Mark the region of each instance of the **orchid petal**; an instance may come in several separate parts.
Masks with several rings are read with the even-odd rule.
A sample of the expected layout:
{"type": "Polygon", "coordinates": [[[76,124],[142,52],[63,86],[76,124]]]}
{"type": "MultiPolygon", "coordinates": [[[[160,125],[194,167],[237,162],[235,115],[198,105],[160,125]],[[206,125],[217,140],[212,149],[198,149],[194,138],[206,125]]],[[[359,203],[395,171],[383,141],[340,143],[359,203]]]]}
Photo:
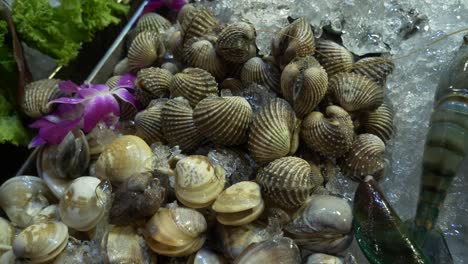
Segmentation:
{"type": "Polygon", "coordinates": [[[43,145],[47,143],[43,138],[38,135],[32,139],[28,146],[28,148],[32,148],[37,147],[43,145]]]}
{"type": "Polygon", "coordinates": [[[109,91],[110,87],[104,84],[89,84],[89,89],[95,89],[95,90],[104,92],[105,91],[109,91]]]}
{"type": "Polygon", "coordinates": [[[76,93],[80,87],[73,82],[69,80],[67,81],[63,81],[58,84],[59,89],[63,92],[68,93],[76,93]]]}
{"type": "Polygon", "coordinates": [[[112,113],[119,117],[120,113],[119,105],[116,99],[110,94],[104,94],[95,97],[90,100],[89,101],[84,110],[84,116],[83,114],[84,124],[83,129],[86,133],[91,131],[97,124],[101,120],[110,113],[112,113]]]}
{"type": "Polygon", "coordinates": [[[35,121],[28,126],[31,128],[39,128],[50,125],[52,122],[44,118],[40,118],[42,119],[39,119],[35,121]]]}
{"type": "Polygon", "coordinates": [[[113,94],[117,95],[119,98],[128,103],[134,106],[135,107],[137,107],[137,102],[134,96],[127,90],[123,88],[119,89],[117,89],[113,91],[113,94]]]}
{"type": "Polygon", "coordinates": [[[124,74],[119,80],[116,86],[119,87],[124,87],[133,89],[135,86],[134,81],[135,83],[136,77],[136,76],[132,74],[128,73],[129,74],[124,74]]]}
{"type": "Polygon", "coordinates": [[[68,133],[68,132],[72,130],[79,125],[79,124],[81,120],[79,117],[78,119],[72,120],[68,120],[60,122],[56,124],[52,123],[50,125],[42,127],[39,131],[39,136],[49,143],[52,144],[59,144],[68,133]]]}
{"type": "Polygon", "coordinates": [[[69,104],[79,104],[86,100],[87,99],[81,98],[75,98],[61,97],[63,98],[54,99],[56,100],[52,100],[47,104],[49,105],[54,103],[69,104]]]}
{"type": "Polygon", "coordinates": [[[84,98],[88,99],[98,95],[100,92],[100,91],[93,88],[81,88],[78,92],[79,95],[83,98],[84,98]]]}

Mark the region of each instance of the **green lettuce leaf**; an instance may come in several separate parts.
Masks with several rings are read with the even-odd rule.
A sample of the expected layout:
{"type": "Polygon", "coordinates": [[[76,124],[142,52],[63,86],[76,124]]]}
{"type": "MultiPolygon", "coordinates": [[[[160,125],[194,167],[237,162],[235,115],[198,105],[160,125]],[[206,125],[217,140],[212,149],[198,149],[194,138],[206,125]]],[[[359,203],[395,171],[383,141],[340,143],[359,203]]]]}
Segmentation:
{"type": "Polygon", "coordinates": [[[24,126],[21,120],[17,114],[14,110],[11,104],[6,100],[4,96],[0,95],[0,144],[7,143],[7,142],[16,145],[27,145],[31,138],[31,133],[24,126]]]}

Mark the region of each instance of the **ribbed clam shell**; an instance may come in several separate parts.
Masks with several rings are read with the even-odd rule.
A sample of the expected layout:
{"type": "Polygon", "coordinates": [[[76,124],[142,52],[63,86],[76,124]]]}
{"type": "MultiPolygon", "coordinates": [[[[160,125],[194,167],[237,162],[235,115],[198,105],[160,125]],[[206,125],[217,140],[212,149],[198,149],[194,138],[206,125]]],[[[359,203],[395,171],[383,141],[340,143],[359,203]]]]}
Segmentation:
{"type": "Polygon", "coordinates": [[[320,112],[313,112],[306,116],[302,122],[301,137],[310,149],[324,156],[333,157],[339,157],[346,153],[350,148],[354,139],[354,129],[350,115],[343,109],[337,106],[329,106],[326,110],[326,117],[320,112]]]}
{"type": "Polygon", "coordinates": [[[329,81],[329,88],[333,97],[340,106],[349,112],[361,110],[373,110],[379,107],[383,103],[384,95],[383,88],[365,76],[354,73],[340,73],[332,77],[329,81]]]}
{"type": "Polygon", "coordinates": [[[219,35],[216,44],[216,49],[217,53],[221,56],[227,61],[235,63],[243,63],[256,54],[256,49],[255,40],[256,34],[255,29],[252,24],[244,22],[240,22],[238,23],[229,25],[224,28],[219,35]]]}
{"type": "Polygon", "coordinates": [[[148,106],[148,108],[138,113],[135,117],[134,121],[135,123],[136,133],[135,135],[140,137],[150,144],[158,141],[165,142],[162,126],[162,109],[166,101],[159,101],[152,105],[148,106]]]}
{"type": "Polygon", "coordinates": [[[394,128],[393,123],[394,113],[393,109],[390,104],[384,103],[373,111],[363,113],[360,120],[360,124],[365,132],[376,135],[381,139],[385,141],[389,140],[392,136],[394,132],[394,128]]]}
{"type": "Polygon", "coordinates": [[[354,180],[359,181],[363,180],[366,176],[371,175],[378,177],[380,177],[383,171],[385,163],[384,159],[385,145],[383,141],[378,136],[371,134],[362,134],[357,137],[348,153],[339,161],[340,167],[344,175],[351,177],[354,180]]]}
{"type": "Polygon", "coordinates": [[[263,85],[276,92],[281,94],[280,81],[280,74],[279,69],[275,66],[265,61],[258,57],[253,57],[246,62],[243,66],[241,72],[240,77],[242,81],[247,83],[254,82],[263,85]]]}
{"type": "Polygon", "coordinates": [[[181,25],[183,39],[185,41],[193,37],[201,37],[218,25],[218,21],[215,16],[210,10],[202,8],[193,8],[191,9],[187,8],[187,12],[184,12],[179,21],[181,25]]]}
{"type": "Polygon", "coordinates": [[[168,71],[173,75],[180,72],[179,66],[174,62],[166,62],[162,64],[160,68],[168,71]]]}
{"type": "Polygon", "coordinates": [[[315,42],[312,28],[305,17],[300,17],[289,25],[278,32],[273,39],[272,46],[272,54],[282,70],[285,66],[290,62],[297,57],[302,57],[314,54],[315,50],[315,42]]]}
{"type": "Polygon", "coordinates": [[[353,63],[354,61],[352,53],[350,52],[344,47],[332,41],[326,40],[321,40],[317,42],[317,46],[316,48],[317,54],[316,56],[320,63],[326,71],[329,77],[341,72],[351,72],[353,68],[353,63]]]}
{"type": "Polygon", "coordinates": [[[222,60],[217,54],[214,45],[209,41],[196,38],[191,38],[184,46],[184,57],[187,63],[190,67],[194,67],[204,69],[210,73],[219,80],[223,79],[226,72],[225,65],[222,60]]]}
{"type": "Polygon", "coordinates": [[[174,75],[174,76],[170,86],[171,96],[176,97],[181,96],[188,100],[191,106],[193,107],[197,105],[199,101],[211,95],[217,95],[218,91],[217,83],[214,77],[208,72],[202,69],[196,68],[187,68],[180,73],[174,75]]]}
{"type": "Polygon", "coordinates": [[[36,81],[25,86],[25,90],[24,99],[21,106],[24,113],[30,117],[36,119],[51,112],[52,110],[52,105],[48,105],[49,101],[56,99],[60,97],[65,97],[65,94],[59,90],[58,85],[61,80],[55,79],[46,79],[42,80],[36,81]]]}
{"type": "Polygon", "coordinates": [[[131,69],[139,69],[150,66],[156,62],[156,61],[164,56],[165,52],[165,48],[161,39],[159,33],[152,31],[144,31],[139,33],[132,42],[130,47],[128,51],[128,63],[131,69]]]}
{"type": "Polygon", "coordinates": [[[113,70],[113,75],[122,75],[131,71],[130,66],[128,60],[128,58],[126,57],[118,62],[115,66],[113,70]]]}
{"type": "Polygon", "coordinates": [[[224,90],[226,89],[230,90],[233,95],[240,95],[243,89],[243,85],[241,81],[237,79],[233,78],[226,78],[220,85],[220,90],[224,90]]]}
{"type": "Polygon", "coordinates": [[[296,130],[297,122],[294,111],[290,105],[283,99],[276,98],[269,101],[256,115],[250,129],[248,143],[248,148],[255,161],[261,164],[264,164],[287,155],[292,154],[297,150],[296,130]]]}
{"type": "Polygon", "coordinates": [[[225,97],[209,97],[204,99],[198,103],[193,112],[193,116],[195,124],[201,133],[215,143],[228,146],[241,144],[245,142],[247,138],[248,127],[252,120],[252,110],[249,103],[243,97],[235,96],[227,96],[225,97]]]}
{"type": "Polygon", "coordinates": [[[165,30],[171,27],[171,22],[157,13],[147,13],[145,14],[139,18],[136,28],[137,32],[148,31],[153,31],[162,33],[165,30]]]}
{"type": "Polygon", "coordinates": [[[284,237],[275,237],[275,238],[258,243],[252,244],[248,247],[234,260],[233,264],[248,264],[267,263],[271,263],[292,264],[301,263],[301,258],[300,251],[298,247],[291,238],[284,237]]]}
{"type": "Polygon", "coordinates": [[[196,148],[202,141],[203,137],[196,127],[192,115],[193,111],[189,103],[185,100],[181,98],[174,98],[176,99],[171,99],[162,107],[162,126],[164,135],[169,144],[174,146],[177,145],[184,151],[190,151],[196,148]]]}
{"type": "Polygon", "coordinates": [[[182,62],[186,63],[186,61],[183,55],[184,53],[184,48],[182,36],[180,31],[174,31],[170,36],[168,40],[166,45],[171,53],[173,54],[174,58],[182,62]]]}
{"type": "Polygon", "coordinates": [[[169,95],[169,90],[173,75],[168,71],[164,69],[153,67],[142,69],[138,71],[137,78],[135,82],[136,87],[135,92],[135,96],[138,101],[142,103],[143,106],[147,106],[151,100],[163,97],[169,95]]]}
{"type": "MultiPolygon", "coordinates": [[[[283,157],[272,162],[258,172],[256,180],[261,186],[265,196],[278,205],[284,208],[295,208],[301,206],[307,199],[310,195],[316,184],[312,179],[312,169],[308,162],[298,157],[283,157]]],[[[314,173],[318,173],[316,169],[314,173]]]]}
{"type": "Polygon", "coordinates": [[[298,117],[302,117],[313,111],[326,94],[328,87],[328,80],[327,73],[313,57],[305,57],[289,63],[284,69],[281,76],[281,88],[283,96],[291,105],[294,109],[298,117]]]}
{"type": "Polygon", "coordinates": [[[386,81],[387,76],[391,74],[394,68],[394,64],[389,58],[379,57],[367,57],[369,58],[364,58],[360,60],[355,63],[353,68],[353,72],[366,76],[373,81],[379,84],[379,85],[383,85],[386,81]]]}
{"type": "Polygon", "coordinates": [[[122,76],[123,75],[116,75],[111,77],[106,81],[105,85],[106,85],[111,89],[115,88],[117,85],[119,81],[122,76]]]}

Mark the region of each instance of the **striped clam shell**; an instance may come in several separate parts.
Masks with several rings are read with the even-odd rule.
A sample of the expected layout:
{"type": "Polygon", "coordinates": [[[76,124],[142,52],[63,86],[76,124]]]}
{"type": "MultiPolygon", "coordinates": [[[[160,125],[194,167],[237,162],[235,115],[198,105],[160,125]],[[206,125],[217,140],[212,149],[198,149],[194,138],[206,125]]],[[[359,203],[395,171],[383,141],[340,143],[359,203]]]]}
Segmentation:
{"type": "Polygon", "coordinates": [[[138,136],[144,140],[149,144],[160,141],[160,142],[164,142],[164,136],[162,126],[162,109],[167,100],[166,99],[162,99],[153,101],[146,109],[140,112],[136,115],[134,120],[136,131],[136,136],[138,136]]]}
{"type": "Polygon", "coordinates": [[[294,112],[291,106],[284,99],[276,98],[269,101],[256,115],[250,129],[248,143],[248,148],[254,160],[260,164],[264,164],[285,156],[292,154],[297,150],[298,144],[298,126],[299,120],[297,120],[294,112]]]}
{"type": "Polygon", "coordinates": [[[21,106],[23,112],[28,116],[32,118],[39,118],[44,115],[48,114],[52,111],[53,105],[48,105],[49,101],[62,97],[67,96],[58,88],[58,84],[62,81],[57,79],[45,79],[30,83],[25,86],[25,90],[24,99],[21,106]]]}
{"type": "Polygon", "coordinates": [[[237,95],[241,94],[241,92],[243,89],[243,85],[241,81],[237,79],[233,78],[226,78],[220,85],[220,89],[225,90],[223,89],[227,89],[230,90],[232,94],[237,95]]]}
{"type": "Polygon", "coordinates": [[[272,46],[272,53],[276,61],[282,70],[289,62],[290,62],[297,57],[301,57],[314,54],[315,50],[315,42],[312,28],[305,17],[300,17],[289,25],[278,32],[273,39],[272,46]]]}
{"type": "Polygon", "coordinates": [[[180,73],[176,74],[173,78],[170,86],[171,96],[176,97],[181,96],[187,99],[192,107],[196,106],[198,102],[207,97],[211,95],[218,95],[218,88],[217,83],[214,77],[208,72],[202,69],[196,68],[186,68],[180,73]]]}
{"type": "Polygon", "coordinates": [[[182,10],[182,14],[178,17],[182,32],[182,36],[185,41],[191,38],[196,37],[201,37],[203,36],[212,30],[218,25],[218,21],[213,12],[207,9],[201,8],[192,8],[186,5],[182,10]]]}
{"type": "Polygon", "coordinates": [[[280,84],[280,74],[279,70],[276,66],[269,63],[265,61],[258,57],[253,57],[246,62],[243,66],[240,76],[241,80],[246,83],[254,82],[263,85],[276,92],[281,94],[280,84]]]}
{"type": "Polygon", "coordinates": [[[388,75],[392,73],[394,68],[394,64],[389,58],[379,57],[369,57],[361,59],[354,64],[353,72],[366,76],[373,81],[381,85],[385,84],[388,75]]]}
{"type": "Polygon", "coordinates": [[[255,41],[256,34],[255,29],[252,24],[244,22],[240,22],[238,23],[229,25],[224,28],[219,35],[216,42],[216,51],[221,57],[227,61],[235,63],[243,63],[255,55],[257,50],[256,46],[255,41]]]}
{"type": "Polygon", "coordinates": [[[366,176],[371,175],[379,179],[382,175],[385,164],[384,158],[385,148],[385,144],[378,136],[371,134],[362,134],[357,137],[348,153],[341,159],[338,162],[343,174],[354,180],[359,181],[363,180],[366,176]]]}
{"type": "Polygon", "coordinates": [[[111,89],[115,88],[117,85],[119,81],[122,76],[123,75],[116,75],[111,77],[106,81],[105,85],[106,85],[111,89]]]}
{"type": "Polygon", "coordinates": [[[339,105],[349,112],[361,110],[373,110],[379,107],[383,103],[384,95],[383,88],[365,76],[353,73],[340,73],[329,79],[329,88],[333,97],[339,105]]]}
{"type": "Polygon", "coordinates": [[[317,46],[316,48],[317,52],[316,56],[320,63],[327,72],[328,76],[331,77],[331,76],[341,72],[351,72],[353,68],[353,63],[354,61],[352,53],[350,52],[344,47],[332,41],[326,40],[321,40],[317,42],[317,46]]]}
{"type": "Polygon", "coordinates": [[[202,39],[197,38],[193,38],[185,43],[184,48],[184,57],[187,63],[190,67],[194,67],[203,69],[207,71],[213,75],[216,79],[221,80],[225,76],[226,72],[225,65],[222,60],[217,54],[214,45],[210,41],[202,39]]]}
{"type": "Polygon", "coordinates": [[[131,69],[139,69],[153,65],[157,61],[164,56],[165,52],[165,48],[161,39],[159,33],[152,31],[144,31],[139,33],[132,42],[130,47],[128,51],[128,63],[131,69]]]}
{"type": "Polygon", "coordinates": [[[302,117],[308,114],[317,106],[326,94],[328,87],[328,80],[327,73],[313,57],[303,57],[290,63],[284,69],[281,76],[281,88],[283,96],[291,105],[294,109],[298,117],[302,117]]]}
{"type": "Polygon", "coordinates": [[[185,63],[186,61],[183,55],[184,53],[184,47],[181,32],[179,31],[174,31],[169,37],[166,43],[166,47],[167,47],[174,57],[176,59],[180,61],[185,63]]]}
{"type": "Polygon", "coordinates": [[[197,127],[202,134],[215,143],[228,146],[241,144],[245,142],[247,138],[248,127],[252,120],[252,109],[247,100],[239,96],[226,96],[224,97],[207,97],[198,103],[193,112],[193,118],[197,127]]]}
{"type": "Polygon", "coordinates": [[[161,33],[171,27],[171,22],[162,16],[156,13],[147,13],[140,17],[136,26],[136,29],[138,33],[144,31],[153,31],[161,33]]]}
{"type": "Polygon", "coordinates": [[[164,69],[153,67],[141,69],[137,74],[137,78],[135,82],[135,97],[143,106],[147,106],[151,100],[159,98],[168,96],[170,92],[169,93],[169,89],[172,79],[173,75],[168,71],[164,69]]]}
{"type": "Polygon", "coordinates": [[[162,108],[162,126],[164,135],[169,144],[173,146],[178,145],[183,151],[190,151],[195,149],[201,142],[203,138],[201,134],[196,127],[193,120],[193,111],[188,101],[182,98],[175,98],[167,101],[162,108]]]}
{"type": "Polygon", "coordinates": [[[333,157],[339,157],[346,153],[350,149],[354,139],[354,127],[350,116],[343,108],[336,106],[328,106],[326,110],[326,117],[320,112],[313,112],[307,115],[302,122],[301,137],[309,148],[324,156],[333,157]]]}
{"type": "Polygon", "coordinates": [[[273,161],[259,171],[257,175],[256,180],[262,188],[263,194],[269,199],[282,208],[296,208],[302,205],[310,195],[312,191],[317,185],[313,178],[321,178],[320,171],[316,166],[314,171],[307,161],[297,157],[284,157],[273,161]]]}
{"type": "MultiPolygon", "coordinates": [[[[132,105],[124,101],[117,97],[117,101],[119,102],[120,112],[120,116],[118,117],[122,120],[132,120],[138,112],[136,108],[132,105]]],[[[105,83],[111,90],[115,88],[116,88],[117,85],[119,81],[122,76],[120,75],[110,77],[105,83]]]]}
{"type": "Polygon", "coordinates": [[[376,135],[381,139],[385,141],[389,140],[392,136],[394,132],[394,128],[393,123],[394,113],[393,109],[390,104],[384,103],[373,111],[368,112],[364,112],[361,116],[360,120],[360,124],[364,132],[376,135]]]}

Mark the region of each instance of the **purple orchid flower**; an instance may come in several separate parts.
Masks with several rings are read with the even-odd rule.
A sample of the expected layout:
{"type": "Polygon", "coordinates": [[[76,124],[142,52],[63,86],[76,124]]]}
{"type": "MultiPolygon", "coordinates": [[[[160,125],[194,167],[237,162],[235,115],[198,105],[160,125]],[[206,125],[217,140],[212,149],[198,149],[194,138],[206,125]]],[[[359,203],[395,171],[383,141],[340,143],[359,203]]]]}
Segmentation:
{"type": "Polygon", "coordinates": [[[187,2],[187,0],[150,0],[145,7],[142,13],[143,14],[149,13],[154,11],[164,6],[166,6],[170,9],[178,12],[187,2]]]}
{"type": "Polygon", "coordinates": [[[135,76],[131,74],[127,74],[121,77],[116,87],[111,90],[107,85],[99,84],[92,84],[79,86],[70,81],[64,81],[59,84],[59,89],[65,93],[74,94],[77,96],[60,98],[50,101],[49,104],[59,104],[54,113],[43,117],[30,125],[30,127],[39,129],[39,133],[31,142],[30,147],[34,147],[48,143],[51,144],[59,144],[69,131],[79,127],[86,133],[90,132],[98,123],[102,121],[108,126],[114,125],[120,115],[120,107],[117,98],[129,103],[138,109],[134,96],[128,91],[134,89],[134,84],[135,76]]]}

